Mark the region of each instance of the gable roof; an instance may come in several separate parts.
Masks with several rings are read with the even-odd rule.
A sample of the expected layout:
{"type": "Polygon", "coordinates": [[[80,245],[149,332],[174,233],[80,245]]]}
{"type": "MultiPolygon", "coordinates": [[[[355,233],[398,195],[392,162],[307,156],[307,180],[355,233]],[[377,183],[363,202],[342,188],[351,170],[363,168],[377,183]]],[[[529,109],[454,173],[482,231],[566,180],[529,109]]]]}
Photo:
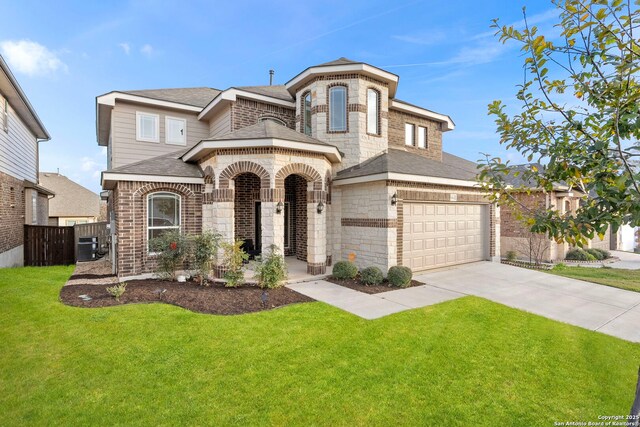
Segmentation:
{"type": "Polygon", "coordinates": [[[190,163],[186,163],[180,158],[185,152],[185,149],[179,151],[155,157],[108,170],[104,173],[139,175],[165,176],[194,178],[200,178],[204,176],[199,166],[190,163]]]}
{"type": "Polygon", "coordinates": [[[267,139],[272,138],[304,143],[328,146],[334,147],[332,145],[311,137],[307,135],[267,119],[252,125],[221,135],[206,140],[209,141],[241,140],[254,139],[267,139]]]}
{"type": "Polygon", "coordinates": [[[351,60],[345,57],[340,57],[338,59],[320,64],[314,66],[318,67],[325,66],[341,65],[345,65],[362,63],[363,62],[355,61],[351,60]]]}
{"type": "Polygon", "coordinates": [[[55,193],[55,197],[49,200],[49,217],[95,217],[99,216],[100,210],[100,197],[95,193],[64,176],[54,172],[44,172],[39,174],[39,180],[40,184],[55,193]]]}
{"type": "Polygon", "coordinates": [[[392,173],[470,181],[474,181],[477,174],[476,163],[467,160],[444,152],[442,162],[428,158],[399,149],[389,149],[388,151],[357,165],[338,172],[335,180],[339,180],[381,174],[392,173]]]}
{"type": "Polygon", "coordinates": [[[248,92],[260,95],[267,96],[288,101],[294,101],[293,96],[289,93],[284,85],[268,85],[266,86],[240,86],[235,88],[248,92]]]}
{"type": "Polygon", "coordinates": [[[205,87],[196,87],[194,88],[180,88],[158,89],[119,91],[122,93],[154,99],[199,107],[203,108],[222,91],[217,89],[205,87]]]}

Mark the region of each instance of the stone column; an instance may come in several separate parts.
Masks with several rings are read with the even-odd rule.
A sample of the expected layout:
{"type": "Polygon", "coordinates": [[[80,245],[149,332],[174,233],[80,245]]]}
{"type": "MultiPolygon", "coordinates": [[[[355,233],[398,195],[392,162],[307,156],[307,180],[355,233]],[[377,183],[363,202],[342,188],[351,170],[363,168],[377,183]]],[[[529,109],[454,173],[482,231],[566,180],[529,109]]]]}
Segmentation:
{"type": "MultiPolygon", "coordinates": [[[[234,189],[218,189],[213,191],[212,202],[203,206],[203,230],[211,230],[221,234],[221,241],[230,243],[234,242],[234,189]]],[[[214,273],[216,277],[222,277],[224,273],[224,268],[220,265],[222,252],[219,250],[218,259],[214,268],[214,273]]]]}
{"type": "Polygon", "coordinates": [[[271,245],[275,245],[278,249],[277,253],[284,254],[284,208],[280,213],[276,213],[277,205],[280,202],[284,203],[284,189],[261,189],[261,249],[263,254],[269,253],[271,245]]]}
{"type": "Polygon", "coordinates": [[[326,192],[319,190],[309,190],[307,194],[307,273],[313,275],[324,274],[326,271],[326,263],[327,255],[326,251],[327,245],[327,221],[326,198],[326,192]],[[324,205],[325,209],[320,213],[318,211],[318,205],[321,201],[324,205]]]}

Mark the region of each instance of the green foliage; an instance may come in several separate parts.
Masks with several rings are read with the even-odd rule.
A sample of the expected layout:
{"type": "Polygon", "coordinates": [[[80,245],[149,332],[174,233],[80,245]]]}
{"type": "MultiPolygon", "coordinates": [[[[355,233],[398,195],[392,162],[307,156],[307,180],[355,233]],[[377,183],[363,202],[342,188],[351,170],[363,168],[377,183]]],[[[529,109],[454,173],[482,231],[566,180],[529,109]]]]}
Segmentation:
{"type": "Polygon", "coordinates": [[[108,293],[112,296],[119,302],[119,298],[125,293],[127,284],[126,282],[122,282],[118,284],[111,287],[107,287],[106,289],[107,293],[108,293]]]}
{"type": "Polygon", "coordinates": [[[567,252],[565,259],[569,260],[580,261],[593,261],[597,259],[593,255],[581,248],[575,248],[567,252]]]}
{"type": "Polygon", "coordinates": [[[517,252],[513,250],[509,250],[511,251],[507,251],[506,256],[507,261],[513,262],[516,261],[517,257],[517,252]]]}
{"type": "Polygon", "coordinates": [[[192,239],[193,246],[192,261],[192,265],[199,279],[200,285],[207,285],[207,278],[212,268],[212,264],[217,256],[218,251],[220,244],[220,234],[210,231],[205,231],[200,234],[193,236],[192,239]]]}
{"type": "Polygon", "coordinates": [[[411,283],[412,275],[410,268],[403,266],[392,266],[388,272],[387,279],[391,286],[406,288],[411,283]]]}
{"type": "Polygon", "coordinates": [[[557,271],[562,271],[570,267],[563,263],[559,263],[555,265],[552,270],[557,271]]]}
{"type": "Polygon", "coordinates": [[[332,270],[332,274],[334,278],[342,280],[350,279],[354,279],[358,274],[358,270],[357,266],[353,263],[348,261],[340,261],[335,263],[332,270]]]}
{"type": "Polygon", "coordinates": [[[609,251],[602,249],[596,248],[592,248],[592,252],[593,251],[600,253],[600,258],[598,259],[603,259],[603,260],[611,257],[611,253],[609,251]]]}
{"type": "Polygon", "coordinates": [[[241,239],[233,243],[223,242],[221,246],[223,253],[222,265],[225,269],[224,279],[226,279],[225,287],[237,287],[244,283],[244,262],[250,257],[241,247],[244,243],[241,239]]]}
{"type": "Polygon", "coordinates": [[[282,286],[287,278],[287,266],[283,255],[279,254],[279,248],[275,245],[271,245],[267,254],[262,256],[255,264],[255,278],[257,279],[259,287],[269,289],[277,288],[282,286]]]}
{"type": "Polygon", "coordinates": [[[594,257],[594,259],[598,260],[602,260],[605,259],[605,254],[601,251],[597,249],[593,248],[587,248],[589,249],[584,249],[585,251],[586,252],[594,257]]]}
{"type": "Polygon", "coordinates": [[[176,280],[176,274],[179,269],[183,268],[185,261],[189,255],[189,242],[186,236],[182,234],[179,230],[172,229],[167,231],[160,236],[151,240],[149,244],[151,252],[155,252],[158,266],[156,274],[160,277],[166,279],[176,280]]]}
{"type": "Polygon", "coordinates": [[[360,277],[363,284],[368,285],[378,285],[382,283],[384,279],[384,276],[381,270],[378,267],[372,266],[364,269],[360,272],[360,277]]]}
{"type": "Polygon", "coordinates": [[[486,154],[478,179],[495,202],[521,208],[531,231],[543,233],[559,242],[567,242],[581,247],[596,236],[603,237],[609,226],[616,232],[622,224],[640,225],[640,170],[637,162],[640,155],[640,60],[640,44],[634,31],[640,21],[640,10],[637,1],[555,0],[560,19],[556,27],[561,33],[561,37],[540,35],[537,27],[528,25],[525,12],[524,28],[500,26],[498,20],[493,21],[500,41],[519,44],[524,57],[525,80],[515,95],[522,107],[517,114],[509,115],[505,104],[496,100],[488,106],[489,114],[493,116],[503,145],[516,151],[533,163],[527,168],[515,169],[497,157],[486,154]],[[557,184],[565,185],[583,195],[579,208],[567,213],[555,207],[534,212],[519,203],[517,194],[538,187],[551,192],[557,184]],[[516,176],[528,185],[511,187],[505,179],[507,175],[516,176]]]}

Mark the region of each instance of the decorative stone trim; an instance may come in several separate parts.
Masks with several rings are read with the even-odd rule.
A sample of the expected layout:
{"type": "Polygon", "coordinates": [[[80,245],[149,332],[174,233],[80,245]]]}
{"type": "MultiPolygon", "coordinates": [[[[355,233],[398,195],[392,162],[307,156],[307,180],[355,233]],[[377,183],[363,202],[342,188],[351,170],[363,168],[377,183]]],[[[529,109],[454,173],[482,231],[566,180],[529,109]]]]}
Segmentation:
{"type": "Polygon", "coordinates": [[[384,184],[388,187],[397,187],[400,189],[405,189],[410,188],[430,190],[444,190],[452,192],[457,192],[472,193],[483,194],[481,189],[477,188],[469,187],[465,187],[452,185],[448,185],[425,183],[405,181],[390,180],[386,180],[384,184]]]}
{"type": "Polygon", "coordinates": [[[307,266],[307,274],[314,275],[318,275],[326,273],[326,264],[325,262],[319,263],[309,263],[308,261],[307,266]]]}
{"type": "Polygon", "coordinates": [[[263,167],[256,163],[248,161],[240,161],[230,165],[221,172],[219,179],[219,189],[225,189],[229,188],[229,181],[243,173],[252,173],[258,176],[261,181],[261,188],[269,188],[270,184],[270,175],[263,167]]]}
{"type": "Polygon", "coordinates": [[[404,228],[403,200],[398,200],[396,207],[397,217],[396,230],[397,258],[397,265],[403,265],[403,242],[404,238],[403,234],[404,228]]]}
{"type": "MultiPolygon", "coordinates": [[[[377,125],[377,133],[371,133],[367,131],[367,135],[375,137],[382,137],[382,105],[381,98],[382,100],[382,95],[381,91],[377,88],[373,86],[368,86],[366,89],[367,105],[365,108],[364,113],[368,115],[368,110],[369,97],[368,94],[369,90],[373,90],[377,95],[377,115],[376,119],[377,125]]],[[[368,129],[368,116],[367,117],[367,124],[365,125],[368,129]]]]}
{"type": "Polygon", "coordinates": [[[308,165],[300,163],[292,163],[294,164],[289,164],[283,167],[276,173],[275,180],[275,188],[284,188],[284,181],[286,177],[292,174],[296,174],[302,176],[308,181],[314,182],[313,183],[314,190],[322,190],[322,179],[320,174],[312,167],[308,165]]]}
{"type": "Polygon", "coordinates": [[[307,191],[307,203],[317,203],[321,202],[326,203],[326,191],[318,190],[307,191]]]}
{"type": "Polygon", "coordinates": [[[228,269],[224,266],[220,265],[214,265],[212,269],[213,276],[216,278],[223,278],[228,269]]]}
{"type": "Polygon", "coordinates": [[[350,128],[349,123],[349,106],[348,102],[349,96],[349,89],[347,84],[343,82],[330,83],[332,84],[327,85],[326,92],[326,102],[325,106],[327,110],[326,131],[327,134],[344,134],[348,133],[350,128]],[[347,103],[346,116],[346,129],[338,131],[330,130],[330,117],[329,113],[330,99],[331,87],[345,87],[345,98],[347,103]]]}
{"type": "Polygon", "coordinates": [[[397,227],[397,219],[375,218],[341,218],[341,226],[359,227],[378,228],[393,228],[397,227]]]}
{"type": "Polygon", "coordinates": [[[326,157],[322,154],[290,149],[285,149],[278,147],[265,147],[263,148],[249,148],[223,149],[215,150],[200,161],[201,164],[216,156],[233,155],[252,155],[273,154],[293,156],[302,156],[308,158],[323,159],[326,157]]]}
{"type": "Polygon", "coordinates": [[[285,188],[261,188],[260,191],[260,202],[285,202],[285,188]]]}
{"type": "Polygon", "coordinates": [[[477,194],[471,194],[448,192],[429,192],[419,191],[403,190],[399,189],[397,193],[398,198],[405,200],[418,201],[450,202],[452,194],[456,194],[456,203],[488,203],[488,200],[483,195],[477,194]]]}
{"type": "Polygon", "coordinates": [[[314,83],[320,81],[341,80],[356,79],[360,79],[372,83],[386,87],[388,87],[388,83],[384,82],[363,74],[355,73],[345,73],[341,74],[330,74],[318,76],[312,79],[307,85],[310,85],[314,83]]]}
{"type": "Polygon", "coordinates": [[[204,204],[210,204],[216,202],[234,202],[234,190],[226,188],[224,189],[215,189],[210,193],[204,193],[205,199],[204,204]]]}

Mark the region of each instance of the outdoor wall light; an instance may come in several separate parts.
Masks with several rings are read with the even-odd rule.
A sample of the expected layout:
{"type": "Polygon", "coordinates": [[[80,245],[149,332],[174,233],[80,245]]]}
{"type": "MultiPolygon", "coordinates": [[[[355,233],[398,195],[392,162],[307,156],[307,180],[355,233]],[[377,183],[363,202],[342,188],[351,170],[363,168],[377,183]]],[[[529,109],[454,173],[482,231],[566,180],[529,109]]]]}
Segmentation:
{"type": "Polygon", "coordinates": [[[321,214],[323,212],[324,208],[324,203],[321,201],[320,201],[317,206],[317,210],[318,214],[321,214]]]}
{"type": "Polygon", "coordinates": [[[394,193],[391,198],[391,205],[393,206],[397,205],[397,193],[394,193]]]}
{"type": "Polygon", "coordinates": [[[275,212],[278,214],[282,213],[284,206],[284,205],[281,201],[277,203],[275,212]]]}

